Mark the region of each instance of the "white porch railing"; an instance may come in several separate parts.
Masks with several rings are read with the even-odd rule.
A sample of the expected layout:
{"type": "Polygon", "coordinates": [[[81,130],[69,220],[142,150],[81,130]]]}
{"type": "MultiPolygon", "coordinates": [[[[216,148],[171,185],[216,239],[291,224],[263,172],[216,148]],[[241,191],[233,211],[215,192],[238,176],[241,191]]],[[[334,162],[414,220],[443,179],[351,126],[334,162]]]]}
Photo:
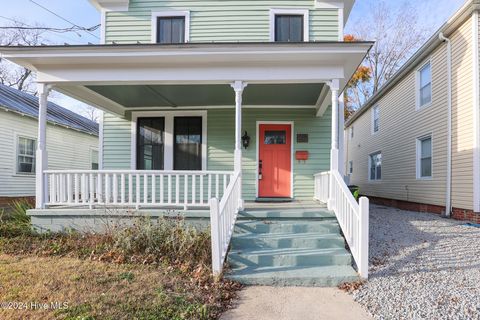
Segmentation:
{"type": "Polygon", "coordinates": [[[212,266],[214,275],[218,275],[221,274],[231,238],[234,230],[236,220],[241,204],[241,199],[240,199],[242,183],[241,175],[239,172],[235,172],[233,177],[224,194],[219,202],[217,197],[210,200],[211,237],[212,251],[212,266]]]}
{"type": "Polygon", "coordinates": [[[68,207],[87,206],[91,208],[95,206],[130,207],[138,208],[143,207],[182,207],[186,209],[190,207],[209,207],[209,199],[215,197],[219,198],[223,196],[232,177],[233,172],[215,171],[163,171],[111,170],[48,170],[43,172],[46,183],[46,197],[45,202],[47,206],[64,206],[68,207]]]}
{"type": "Polygon", "coordinates": [[[359,273],[361,277],[367,279],[368,275],[369,239],[369,198],[361,197],[358,204],[338,171],[322,172],[315,175],[315,199],[325,203],[330,202],[330,209],[334,211],[340,226],[346,239],[358,268],[359,273]],[[329,195],[330,183],[330,179],[333,179],[333,193],[329,195]]]}

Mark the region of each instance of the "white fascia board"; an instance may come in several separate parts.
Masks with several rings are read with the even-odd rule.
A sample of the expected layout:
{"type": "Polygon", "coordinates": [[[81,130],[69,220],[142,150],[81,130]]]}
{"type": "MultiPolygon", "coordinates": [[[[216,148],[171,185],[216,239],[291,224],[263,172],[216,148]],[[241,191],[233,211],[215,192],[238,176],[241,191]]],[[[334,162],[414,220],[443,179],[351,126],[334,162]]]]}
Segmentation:
{"type": "Polygon", "coordinates": [[[99,11],[105,10],[108,11],[128,11],[129,5],[129,0],[89,0],[90,3],[99,11]]]}

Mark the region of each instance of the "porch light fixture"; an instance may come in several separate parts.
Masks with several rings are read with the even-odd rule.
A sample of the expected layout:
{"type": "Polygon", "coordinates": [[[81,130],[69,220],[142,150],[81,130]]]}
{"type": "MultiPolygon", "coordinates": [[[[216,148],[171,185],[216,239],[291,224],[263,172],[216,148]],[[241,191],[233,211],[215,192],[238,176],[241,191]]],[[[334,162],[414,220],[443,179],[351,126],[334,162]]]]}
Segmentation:
{"type": "Polygon", "coordinates": [[[247,132],[246,130],[244,134],[241,138],[243,147],[246,149],[247,149],[250,143],[250,137],[247,132]]]}

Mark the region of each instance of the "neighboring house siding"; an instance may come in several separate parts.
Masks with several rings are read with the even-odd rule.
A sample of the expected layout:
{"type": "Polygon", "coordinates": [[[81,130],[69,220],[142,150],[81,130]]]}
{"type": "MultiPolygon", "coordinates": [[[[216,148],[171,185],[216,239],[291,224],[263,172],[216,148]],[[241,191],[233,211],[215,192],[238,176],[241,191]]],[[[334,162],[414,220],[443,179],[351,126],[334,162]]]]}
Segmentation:
{"type": "MultiPolygon", "coordinates": [[[[354,132],[354,139],[347,138],[347,162],[354,161],[354,171],[350,178],[350,184],[359,185],[361,193],[370,196],[445,206],[447,146],[447,79],[446,44],[441,44],[430,56],[432,71],[432,105],[416,111],[416,70],[422,66],[426,60],[418,64],[416,68],[401,80],[376,103],[380,108],[380,131],[373,136],[371,132],[371,108],[353,122],[354,132]],[[416,176],[416,139],[429,134],[432,138],[432,179],[418,180],[416,176]],[[369,154],[382,151],[382,181],[368,181],[368,162],[369,154]]],[[[472,73],[472,31],[471,22],[467,21],[450,37],[452,41],[453,68],[452,81],[453,85],[452,126],[453,137],[452,142],[452,205],[457,208],[473,209],[473,191],[472,164],[473,157],[472,148],[473,144],[472,99],[473,78],[472,73]]]]}
{"type": "Polygon", "coordinates": [[[190,29],[190,42],[270,42],[270,8],[310,9],[309,30],[311,41],[338,41],[339,26],[338,9],[315,9],[313,0],[288,1],[284,0],[268,1],[264,0],[246,1],[235,0],[211,1],[201,1],[195,2],[183,0],[170,1],[132,0],[128,12],[106,12],[106,43],[134,43],[138,41],[146,43],[151,43],[151,22],[152,12],[173,10],[190,11],[191,16],[190,29]]]}
{"type": "MultiPolygon", "coordinates": [[[[0,197],[35,196],[35,175],[16,175],[16,152],[17,144],[16,135],[37,139],[38,124],[37,120],[26,116],[22,116],[12,112],[0,111],[0,197]]],[[[98,138],[95,136],[64,128],[64,127],[48,124],[47,129],[47,146],[49,169],[62,169],[66,170],[75,169],[91,169],[91,149],[98,149],[98,138]]]]}
{"type": "MultiPolygon", "coordinates": [[[[294,121],[294,133],[309,133],[309,144],[297,144],[294,138],[294,150],[304,150],[309,151],[310,159],[304,163],[293,161],[294,185],[294,196],[298,199],[309,200],[313,199],[313,174],[329,169],[330,135],[330,110],[321,118],[315,117],[315,109],[243,109],[243,127],[242,134],[246,130],[251,138],[250,146],[247,150],[243,150],[244,185],[243,190],[245,200],[255,200],[255,186],[257,162],[256,157],[256,121],[294,121]]],[[[207,115],[208,170],[233,170],[234,130],[234,109],[210,109],[207,115]]],[[[123,120],[106,114],[104,120],[104,169],[130,169],[131,157],[131,121],[123,120]]]]}

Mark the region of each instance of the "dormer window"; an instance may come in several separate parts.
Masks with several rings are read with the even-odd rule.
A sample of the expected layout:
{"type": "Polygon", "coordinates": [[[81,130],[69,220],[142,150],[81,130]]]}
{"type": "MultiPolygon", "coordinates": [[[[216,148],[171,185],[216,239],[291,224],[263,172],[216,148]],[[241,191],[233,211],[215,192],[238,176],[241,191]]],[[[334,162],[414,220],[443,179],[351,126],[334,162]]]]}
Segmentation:
{"type": "Polygon", "coordinates": [[[308,9],[272,9],[270,12],[270,37],[272,42],[298,42],[309,41],[309,18],[308,9]]]}
{"type": "Polygon", "coordinates": [[[156,12],[152,14],[152,42],[162,44],[174,44],[185,43],[189,41],[189,11],[168,11],[166,12],[156,12]]]}

